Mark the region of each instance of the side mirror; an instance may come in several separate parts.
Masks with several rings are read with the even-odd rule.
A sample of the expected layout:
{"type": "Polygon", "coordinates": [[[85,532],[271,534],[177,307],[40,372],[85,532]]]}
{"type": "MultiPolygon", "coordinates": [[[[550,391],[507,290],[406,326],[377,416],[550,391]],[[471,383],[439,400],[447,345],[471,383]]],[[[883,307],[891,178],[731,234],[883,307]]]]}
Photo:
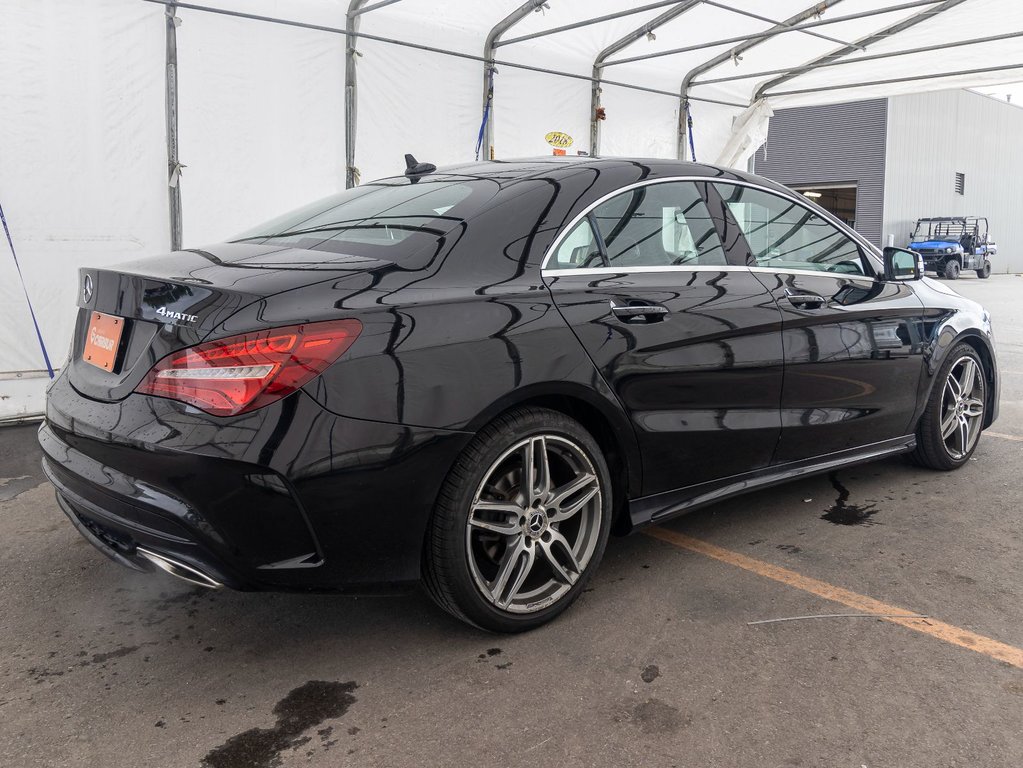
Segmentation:
{"type": "Polygon", "coordinates": [[[885,280],[892,281],[918,280],[922,278],[924,270],[921,256],[914,251],[888,246],[883,249],[884,271],[885,280]]]}

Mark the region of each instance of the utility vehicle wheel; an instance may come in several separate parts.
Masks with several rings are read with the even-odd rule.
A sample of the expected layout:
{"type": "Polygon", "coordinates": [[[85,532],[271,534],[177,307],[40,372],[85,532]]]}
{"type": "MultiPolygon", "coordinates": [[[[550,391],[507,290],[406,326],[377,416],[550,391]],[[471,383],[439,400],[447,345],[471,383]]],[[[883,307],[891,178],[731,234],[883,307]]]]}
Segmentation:
{"type": "Polygon", "coordinates": [[[918,464],[938,470],[956,469],[966,463],[977,446],[983,425],[986,405],[986,377],[982,361],[974,348],[967,344],[959,344],[950,353],[939,373],[917,430],[917,445],[913,457],[918,464]]]}
{"type": "Polygon", "coordinates": [[[985,261],[984,265],[981,270],[976,270],[977,277],[982,279],[986,279],[990,277],[991,273],[991,266],[990,262],[985,261]]]}
{"type": "Polygon", "coordinates": [[[943,276],[947,279],[952,280],[958,279],[960,275],[960,266],[958,262],[954,260],[946,262],[943,272],[943,276]]]}
{"type": "Polygon", "coordinates": [[[454,465],[442,489],[425,542],[423,577],[430,595],[443,608],[463,621],[494,632],[521,632],[541,625],[563,612],[581,593],[603,555],[610,528],[613,498],[610,475],[601,450],[591,435],[578,423],[559,412],[538,408],[520,408],[499,417],[475,437],[454,465]]]}

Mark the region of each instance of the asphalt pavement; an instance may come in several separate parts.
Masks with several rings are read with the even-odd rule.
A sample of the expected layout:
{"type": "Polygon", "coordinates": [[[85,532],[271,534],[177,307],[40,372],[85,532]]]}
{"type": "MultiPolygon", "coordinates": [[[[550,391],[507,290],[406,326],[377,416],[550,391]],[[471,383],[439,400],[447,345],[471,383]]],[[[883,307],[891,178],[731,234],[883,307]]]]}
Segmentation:
{"type": "Polygon", "coordinates": [[[61,513],[40,471],[33,425],[0,429],[0,765],[21,768],[44,766],[267,768],[271,766],[785,766],[929,768],[1023,766],[1023,277],[997,276],[985,281],[969,277],[952,285],[993,312],[1002,377],[1001,415],[967,466],[951,474],[929,472],[893,459],[800,481],[725,502],[666,524],[661,531],[613,540],[590,589],[566,615],[545,628],[512,638],[474,631],[445,616],[422,594],[385,598],[208,592],[160,575],[142,575],[118,567],[81,539],[61,513]]]}

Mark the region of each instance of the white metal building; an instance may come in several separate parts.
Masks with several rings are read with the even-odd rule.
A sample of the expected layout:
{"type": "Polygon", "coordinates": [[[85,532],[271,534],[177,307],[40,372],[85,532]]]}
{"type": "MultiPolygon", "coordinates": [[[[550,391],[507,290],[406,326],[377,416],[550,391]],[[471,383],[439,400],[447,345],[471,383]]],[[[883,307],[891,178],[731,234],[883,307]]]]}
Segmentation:
{"type": "Polygon", "coordinates": [[[891,243],[905,247],[917,218],[943,216],[986,216],[1000,249],[992,264],[994,272],[1023,272],[1023,150],[1023,107],[963,89],[895,96],[865,101],[778,110],[772,119],[768,140],[755,156],[756,171],[812,195],[878,245],[891,243]]]}

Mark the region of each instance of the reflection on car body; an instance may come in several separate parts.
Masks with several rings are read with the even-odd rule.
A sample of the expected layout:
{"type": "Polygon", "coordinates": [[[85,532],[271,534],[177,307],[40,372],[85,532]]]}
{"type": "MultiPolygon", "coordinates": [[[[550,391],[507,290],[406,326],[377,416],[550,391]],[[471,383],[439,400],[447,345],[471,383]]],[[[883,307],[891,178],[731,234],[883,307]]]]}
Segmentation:
{"type": "Polygon", "coordinates": [[[149,571],[154,566],[234,588],[372,590],[424,582],[439,604],[460,618],[499,632],[529,629],[557,615],[580,593],[600,559],[609,531],[625,532],[720,498],[836,466],[912,451],[922,463],[949,470],[964,463],[997,413],[998,378],[988,315],[980,306],[907,271],[807,199],[765,179],[731,170],[664,160],[559,158],[460,166],[365,184],[257,228],[231,242],[81,273],[93,290],[81,298],[72,357],[50,389],[40,440],[61,505],[83,536],[123,565],[149,571]],[[90,312],[125,320],[114,370],[102,370],[81,357],[90,312]]]}

